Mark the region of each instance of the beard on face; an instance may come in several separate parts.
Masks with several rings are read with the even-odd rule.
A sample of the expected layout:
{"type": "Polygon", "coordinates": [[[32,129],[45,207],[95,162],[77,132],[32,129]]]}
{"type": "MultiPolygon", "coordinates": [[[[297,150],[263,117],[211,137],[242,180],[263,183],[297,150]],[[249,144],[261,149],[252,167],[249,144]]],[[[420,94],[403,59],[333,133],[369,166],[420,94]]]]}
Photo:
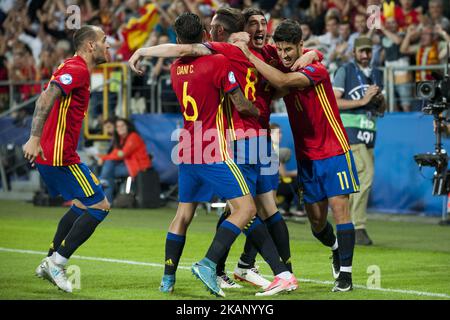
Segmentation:
{"type": "Polygon", "coordinates": [[[94,57],[94,61],[96,64],[97,65],[102,64],[108,62],[108,54],[107,50],[98,50],[98,53],[96,49],[96,51],[94,57]]]}

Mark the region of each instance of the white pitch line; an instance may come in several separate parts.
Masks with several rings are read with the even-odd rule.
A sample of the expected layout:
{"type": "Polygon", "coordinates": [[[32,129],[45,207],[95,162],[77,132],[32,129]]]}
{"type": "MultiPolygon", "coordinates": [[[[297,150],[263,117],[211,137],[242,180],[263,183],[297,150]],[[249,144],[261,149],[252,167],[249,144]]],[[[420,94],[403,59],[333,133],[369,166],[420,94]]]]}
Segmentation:
{"type": "MultiPolygon", "coordinates": [[[[450,295],[446,294],[426,292],[411,290],[394,289],[386,288],[371,288],[361,285],[354,285],[354,287],[367,290],[405,294],[409,294],[413,295],[444,298],[450,299],[450,295]]],[[[163,268],[165,266],[163,264],[143,262],[128,260],[94,257],[82,256],[74,255],[71,257],[75,259],[86,260],[108,262],[124,264],[133,265],[139,265],[153,267],[163,268]]],[[[26,250],[5,248],[0,247],[0,252],[7,252],[29,254],[45,256],[48,252],[30,250],[26,250]]],[[[334,284],[334,282],[300,278],[296,279],[300,282],[330,285],[334,284]]],[[[178,269],[190,270],[190,267],[178,266],[178,269]]],[[[265,277],[273,277],[270,275],[262,275],[265,277]]]]}

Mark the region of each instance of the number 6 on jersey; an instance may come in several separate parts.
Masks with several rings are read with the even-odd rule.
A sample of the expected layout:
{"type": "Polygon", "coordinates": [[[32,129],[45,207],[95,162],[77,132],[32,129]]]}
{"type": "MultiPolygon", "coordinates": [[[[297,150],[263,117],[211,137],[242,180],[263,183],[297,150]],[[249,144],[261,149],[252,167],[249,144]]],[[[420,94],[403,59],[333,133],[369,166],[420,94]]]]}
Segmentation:
{"type": "Polygon", "coordinates": [[[195,100],[191,95],[190,97],[187,93],[188,83],[186,80],[183,84],[183,97],[182,101],[184,109],[183,115],[186,121],[196,121],[198,116],[198,111],[197,104],[195,100]],[[188,104],[191,104],[193,112],[193,114],[192,115],[188,115],[187,111],[188,107],[188,104]]]}

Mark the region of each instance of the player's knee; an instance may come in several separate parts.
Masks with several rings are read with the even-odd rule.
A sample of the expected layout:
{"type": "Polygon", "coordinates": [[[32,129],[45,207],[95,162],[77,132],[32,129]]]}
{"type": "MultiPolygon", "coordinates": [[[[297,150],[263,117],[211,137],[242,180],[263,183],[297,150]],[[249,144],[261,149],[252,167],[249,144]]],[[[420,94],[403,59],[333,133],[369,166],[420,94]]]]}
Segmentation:
{"type": "Polygon", "coordinates": [[[87,208],[86,206],[82,204],[79,200],[75,199],[72,201],[72,205],[77,208],[75,210],[79,209],[80,210],[86,210],[87,208]]]}
{"type": "Polygon", "coordinates": [[[256,214],[257,212],[255,204],[252,202],[247,204],[246,204],[242,206],[241,210],[241,214],[246,217],[248,217],[248,220],[252,219],[256,214]]]}
{"type": "Polygon", "coordinates": [[[343,217],[345,217],[346,218],[349,214],[349,209],[348,204],[340,203],[336,203],[338,204],[334,204],[331,208],[335,219],[339,219],[343,217]]]}
{"type": "Polygon", "coordinates": [[[192,219],[192,215],[191,214],[183,213],[181,214],[177,215],[174,220],[176,220],[177,223],[186,227],[190,225],[192,219]]]}
{"type": "Polygon", "coordinates": [[[94,218],[100,222],[104,220],[109,213],[109,210],[106,210],[97,208],[89,207],[87,210],[88,214],[89,214],[94,218]]]}
{"type": "Polygon", "coordinates": [[[187,227],[189,226],[192,220],[195,210],[189,206],[183,207],[179,206],[178,210],[172,223],[180,226],[187,227]]]}
{"type": "Polygon", "coordinates": [[[110,203],[106,197],[105,197],[102,201],[91,207],[103,210],[108,211],[112,208],[111,207],[110,203]]]}
{"type": "Polygon", "coordinates": [[[317,232],[315,233],[322,231],[326,224],[326,220],[315,217],[313,217],[309,219],[310,221],[312,231],[317,232]]]}
{"type": "Polygon", "coordinates": [[[109,213],[110,209],[110,205],[109,201],[105,197],[102,201],[94,205],[87,208],[87,212],[92,216],[99,221],[103,221],[109,213]]]}

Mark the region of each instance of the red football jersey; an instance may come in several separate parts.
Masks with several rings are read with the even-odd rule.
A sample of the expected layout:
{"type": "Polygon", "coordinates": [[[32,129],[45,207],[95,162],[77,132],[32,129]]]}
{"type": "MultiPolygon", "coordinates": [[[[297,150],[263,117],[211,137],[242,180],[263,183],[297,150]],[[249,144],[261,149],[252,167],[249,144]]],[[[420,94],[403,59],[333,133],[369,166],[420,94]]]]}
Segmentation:
{"type": "Polygon", "coordinates": [[[36,162],[40,164],[56,166],[66,166],[80,163],[80,159],[76,151],[84,117],[88,108],[90,93],[90,74],[86,63],[80,56],[74,56],[61,64],[53,74],[50,83],[54,83],[61,89],[62,95],[55,103],[44,126],[41,140],[41,144],[46,161],[38,156],[36,162]]]}
{"type": "Polygon", "coordinates": [[[313,160],[323,159],[342,154],[350,150],[350,148],[347,135],[343,125],[328,73],[325,66],[320,63],[316,62],[298,70],[298,71],[306,75],[311,81],[312,85],[302,90],[295,88],[291,88],[289,94],[284,97],[287,108],[291,129],[293,134],[297,160],[302,160],[306,159],[313,160]]]}
{"type": "MultiPolygon", "coordinates": [[[[262,98],[257,105],[260,110],[260,114],[259,121],[263,128],[268,129],[270,128],[270,117],[271,111],[270,107],[271,105],[272,99],[276,91],[264,77],[260,74],[260,81],[261,85],[257,92],[258,98],[262,98]]],[[[275,45],[266,44],[263,48],[261,52],[252,51],[258,58],[270,64],[276,68],[281,62],[278,57],[275,45]]],[[[314,50],[318,56],[320,62],[323,60],[323,54],[318,50],[314,50]]],[[[304,54],[312,50],[311,49],[303,48],[303,54],[304,54]]]]}
{"type": "Polygon", "coordinates": [[[180,163],[202,164],[225,161],[230,158],[225,135],[225,125],[224,94],[233,91],[239,87],[227,58],[221,54],[198,57],[184,57],[176,60],[171,67],[171,75],[172,85],[178,99],[184,119],[184,129],[181,133],[178,154],[180,163]]]}
{"type": "MultiPolygon", "coordinates": [[[[232,70],[235,72],[236,79],[242,90],[246,98],[261,110],[264,106],[264,101],[259,98],[261,90],[264,90],[263,83],[259,74],[254,65],[250,62],[242,51],[237,47],[229,43],[215,42],[207,42],[203,44],[212,51],[216,53],[222,54],[230,60],[232,70]]],[[[263,135],[267,135],[267,132],[263,130],[258,118],[251,116],[246,116],[239,114],[236,108],[232,107],[227,117],[229,127],[235,134],[230,138],[235,139],[241,139],[247,137],[251,137],[263,135]]],[[[256,51],[252,51],[255,55],[259,55],[256,51]]],[[[231,102],[227,105],[232,106],[231,102]]]]}

